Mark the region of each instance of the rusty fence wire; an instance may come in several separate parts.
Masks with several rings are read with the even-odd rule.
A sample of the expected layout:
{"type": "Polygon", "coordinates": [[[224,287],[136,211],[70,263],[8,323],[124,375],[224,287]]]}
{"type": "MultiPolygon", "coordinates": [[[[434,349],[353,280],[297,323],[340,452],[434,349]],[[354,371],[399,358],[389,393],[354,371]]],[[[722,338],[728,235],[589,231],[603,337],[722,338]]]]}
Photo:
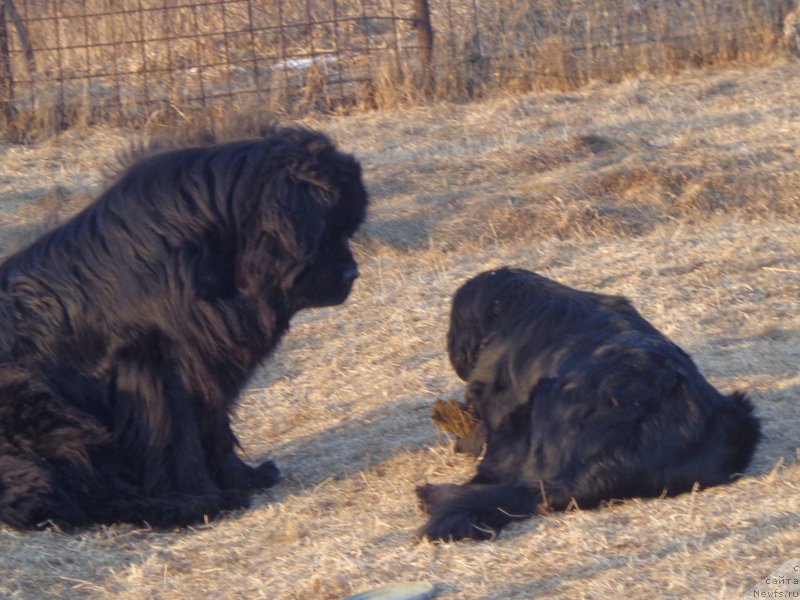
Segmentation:
{"type": "Polygon", "coordinates": [[[779,45],[783,18],[794,7],[793,0],[443,0],[0,0],[0,134],[23,139],[82,123],[106,122],[138,126],[152,122],[190,120],[199,112],[212,115],[228,111],[264,110],[292,115],[379,107],[434,96],[452,99],[479,97],[494,89],[527,90],[549,88],[573,89],[593,80],[613,80],[637,72],[670,72],[687,66],[758,57],[779,45]]]}
{"type": "Polygon", "coordinates": [[[411,6],[401,12],[392,0],[0,0],[0,100],[5,129],[50,125],[58,129],[80,122],[119,122],[141,124],[149,121],[188,118],[197,111],[220,111],[253,107],[297,113],[313,110],[343,110],[369,96],[369,89],[379,68],[397,68],[416,59],[418,45],[411,6]]]}
{"type": "Polygon", "coordinates": [[[449,83],[451,89],[470,96],[479,96],[493,90],[525,91],[541,89],[574,90],[593,81],[618,81],[624,77],[642,73],[665,74],[687,68],[732,62],[762,60],[783,48],[784,19],[792,10],[799,11],[795,0],[430,0],[435,34],[434,68],[439,86],[449,83]]]}

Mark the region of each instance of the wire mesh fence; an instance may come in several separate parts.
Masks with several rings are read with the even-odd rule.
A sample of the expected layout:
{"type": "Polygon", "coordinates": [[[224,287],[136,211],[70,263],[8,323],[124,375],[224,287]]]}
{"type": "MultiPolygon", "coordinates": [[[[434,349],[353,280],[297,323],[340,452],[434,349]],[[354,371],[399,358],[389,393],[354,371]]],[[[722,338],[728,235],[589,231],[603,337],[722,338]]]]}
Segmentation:
{"type": "Polygon", "coordinates": [[[562,0],[512,0],[508,2],[491,2],[479,0],[438,0],[433,11],[436,33],[436,61],[449,62],[442,75],[451,79],[450,87],[476,95],[498,88],[525,91],[535,89],[575,89],[593,81],[617,81],[626,76],[639,73],[670,73],[688,67],[764,58],[780,47],[782,21],[794,4],[793,0],[562,0]]]}
{"type": "Polygon", "coordinates": [[[630,73],[672,71],[681,67],[763,55],[779,45],[783,18],[791,8],[792,0],[490,0],[0,0],[0,131],[21,139],[81,123],[111,122],[134,125],[190,119],[198,112],[214,114],[232,110],[260,110],[298,114],[314,111],[346,111],[361,107],[377,107],[433,95],[450,98],[476,97],[494,89],[574,88],[594,79],[613,80],[630,73]]]}
{"type": "Polygon", "coordinates": [[[0,27],[0,94],[6,125],[31,126],[30,120],[49,120],[56,129],[81,121],[143,122],[187,117],[198,110],[214,112],[249,106],[297,112],[344,109],[366,95],[380,65],[412,61],[416,46],[411,13],[400,15],[393,0],[377,2],[373,0],[107,0],[3,0],[0,27]]]}

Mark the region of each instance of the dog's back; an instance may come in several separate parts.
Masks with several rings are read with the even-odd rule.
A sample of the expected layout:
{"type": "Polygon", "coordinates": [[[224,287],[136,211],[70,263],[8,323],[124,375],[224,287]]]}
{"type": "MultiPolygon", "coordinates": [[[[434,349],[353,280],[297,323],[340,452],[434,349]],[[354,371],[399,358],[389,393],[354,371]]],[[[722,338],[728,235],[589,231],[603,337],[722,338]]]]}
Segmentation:
{"type": "MultiPolygon", "coordinates": [[[[741,391],[725,396],[708,382],[689,355],[655,328],[625,298],[576,290],[533,273],[519,270],[501,270],[494,277],[483,280],[491,288],[498,279],[516,280],[516,297],[505,292],[493,309],[498,313],[486,337],[470,381],[470,390],[478,390],[483,419],[492,427],[519,416],[520,407],[526,405],[531,424],[529,447],[549,449],[526,461],[525,476],[532,480],[545,479],[603,456],[622,456],[639,465],[624,485],[626,496],[644,496],[687,492],[696,481],[705,487],[726,482],[746,469],[761,434],[750,400],[741,391]]],[[[491,459],[480,466],[491,469],[491,459]]]]}

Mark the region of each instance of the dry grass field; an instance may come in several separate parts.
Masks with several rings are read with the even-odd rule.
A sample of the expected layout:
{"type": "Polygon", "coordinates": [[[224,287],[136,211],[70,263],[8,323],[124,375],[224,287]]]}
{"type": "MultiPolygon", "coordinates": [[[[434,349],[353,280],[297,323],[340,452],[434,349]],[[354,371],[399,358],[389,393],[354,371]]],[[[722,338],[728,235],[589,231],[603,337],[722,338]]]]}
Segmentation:
{"type": "MultiPolygon", "coordinates": [[[[20,532],[0,527],[0,598],[202,599],[336,599],[386,583],[407,580],[431,581],[442,599],[619,598],[744,598],[748,589],[788,559],[800,559],[800,115],[800,61],[737,69],[694,71],[664,79],[645,77],[568,92],[510,96],[476,104],[441,104],[430,107],[305,121],[329,133],[362,160],[374,203],[369,221],[356,240],[363,275],[345,306],[301,314],[278,353],[253,382],[238,411],[237,430],[250,459],[275,458],[287,477],[250,508],[193,529],[164,533],[118,525],[75,532],[20,532]],[[446,361],[444,338],[451,294],[462,281],[478,271],[504,264],[528,267],[573,286],[630,296],[642,313],[693,355],[709,379],[722,390],[748,389],[764,422],[764,439],[746,476],[732,485],[670,499],[616,502],[601,509],[534,518],[507,528],[495,543],[432,544],[415,540],[414,531],[424,521],[412,491],[419,482],[463,481],[475,469],[470,459],[452,454],[449,441],[428,418],[435,399],[459,398],[462,387],[446,361]]],[[[125,131],[79,130],[33,146],[0,146],[0,242],[7,253],[54,212],[70,214],[95,190],[104,167],[127,142],[125,131]],[[78,197],[47,194],[55,184],[78,197]]]]}

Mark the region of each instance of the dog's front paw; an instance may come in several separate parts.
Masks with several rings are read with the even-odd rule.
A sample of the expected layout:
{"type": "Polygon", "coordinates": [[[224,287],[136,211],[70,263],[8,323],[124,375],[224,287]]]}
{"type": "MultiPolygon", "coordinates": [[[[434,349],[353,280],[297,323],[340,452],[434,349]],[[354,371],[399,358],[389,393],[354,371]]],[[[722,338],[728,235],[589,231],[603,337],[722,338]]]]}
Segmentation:
{"type": "Polygon", "coordinates": [[[221,488],[228,490],[242,490],[250,493],[260,491],[273,486],[282,478],[280,472],[274,461],[268,460],[255,467],[248,465],[233,453],[229,453],[220,469],[216,479],[221,488]]]}
{"type": "Polygon", "coordinates": [[[481,541],[493,539],[498,534],[494,530],[478,521],[475,515],[464,512],[456,512],[452,513],[437,514],[429,518],[428,522],[417,532],[420,539],[425,538],[431,541],[445,541],[474,540],[481,541]]]}
{"type": "Polygon", "coordinates": [[[281,472],[273,460],[268,460],[255,467],[253,474],[253,489],[266,489],[273,486],[279,482],[282,478],[281,472]]]}
{"type": "Polygon", "coordinates": [[[452,497],[453,493],[459,486],[455,484],[427,484],[416,487],[416,493],[420,502],[420,508],[428,514],[432,514],[437,511],[437,507],[441,505],[450,498],[452,497]]]}

